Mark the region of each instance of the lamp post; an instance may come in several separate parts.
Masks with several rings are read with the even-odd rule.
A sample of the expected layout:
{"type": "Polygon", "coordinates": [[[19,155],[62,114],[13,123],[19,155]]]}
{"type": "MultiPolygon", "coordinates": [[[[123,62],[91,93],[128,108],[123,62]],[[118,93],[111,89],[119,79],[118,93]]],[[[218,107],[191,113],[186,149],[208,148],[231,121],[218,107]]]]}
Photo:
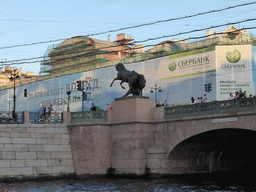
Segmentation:
{"type": "Polygon", "coordinates": [[[150,93],[154,93],[155,90],[155,106],[157,103],[157,92],[162,92],[161,87],[157,87],[156,83],[155,85],[156,86],[152,88],[151,86],[151,90],[150,93]]]}
{"type": "Polygon", "coordinates": [[[16,109],[16,96],[15,94],[16,90],[15,83],[15,79],[19,79],[20,77],[18,74],[17,69],[15,69],[14,69],[12,74],[11,72],[11,77],[9,78],[12,82],[13,79],[14,83],[14,89],[13,104],[14,104],[13,108],[12,115],[14,122],[17,122],[17,115],[15,111],[16,109]]]}
{"type": "Polygon", "coordinates": [[[68,97],[68,101],[67,110],[69,113],[70,109],[69,104],[70,100],[70,96],[71,92],[69,91],[67,93],[68,97]]]}

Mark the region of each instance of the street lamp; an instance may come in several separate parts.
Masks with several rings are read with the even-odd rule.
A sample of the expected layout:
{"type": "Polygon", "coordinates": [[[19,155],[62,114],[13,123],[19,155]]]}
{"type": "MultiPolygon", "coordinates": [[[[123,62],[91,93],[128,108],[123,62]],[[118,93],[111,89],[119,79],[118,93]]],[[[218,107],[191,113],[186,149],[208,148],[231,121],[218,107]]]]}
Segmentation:
{"type": "Polygon", "coordinates": [[[18,74],[17,69],[14,69],[12,74],[11,72],[11,74],[10,81],[14,81],[14,89],[13,104],[14,104],[13,108],[12,115],[14,122],[17,122],[17,115],[15,111],[16,109],[16,103],[15,88],[16,90],[15,83],[15,79],[19,79],[20,77],[18,74]]]}
{"type": "Polygon", "coordinates": [[[157,92],[162,92],[161,87],[157,87],[156,83],[154,88],[151,87],[151,89],[150,93],[154,93],[155,90],[155,106],[157,103],[157,92]]]}

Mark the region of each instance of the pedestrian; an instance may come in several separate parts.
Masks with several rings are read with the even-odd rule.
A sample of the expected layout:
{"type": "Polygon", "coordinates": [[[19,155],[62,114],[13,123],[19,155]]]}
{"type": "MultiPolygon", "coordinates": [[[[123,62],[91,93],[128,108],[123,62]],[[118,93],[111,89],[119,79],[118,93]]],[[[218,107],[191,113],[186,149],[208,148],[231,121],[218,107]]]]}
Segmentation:
{"type": "Polygon", "coordinates": [[[244,98],[247,98],[247,93],[248,92],[244,91],[244,98]]]}
{"type": "Polygon", "coordinates": [[[201,98],[199,96],[197,99],[197,103],[202,103],[201,98]]]}
{"type": "Polygon", "coordinates": [[[111,110],[113,108],[108,104],[107,103],[106,111],[111,110]]]}
{"type": "Polygon", "coordinates": [[[53,111],[54,111],[52,103],[49,108],[48,106],[48,115],[51,116],[52,112],[53,111]]]}
{"type": "Polygon", "coordinates": [[[205,93],[202,99],[202,102],[205,103],[210,101],[210,100],[207,96],[205,93]]]}
{"type": "Polygon", "coordinates": [[[239,97],[237,98],[242,99],[240,98],[245,98],[245,96],[243,92],[242,91],[241,89],[239,92],[239,97]]]}
{"type": "Polygon", "coordinates": [[[159,100],[158,103],[157,102],[156,107],[161,107],[162,106],[159,100]]]}
{"type": "Polygon", "coordinates": [[[52,120],[51,119],[52,111],[54,111],[52,103],[48,108],[48,113],[47,111],[48,117],[48,121],[52,120]]]}
{"type": "Polygon", "coordinates": [[[234,99],[240,98],[239,97],[239,92],[237,90],[235,93],[234,99]]]}
{"type": "Polygon", "coordinates": [[[169,106],[167,102],[167,100],[165,100],[163,104],[162,105],[162,106],[166,107],[170,107],[169,106]]]}
{"type": "Polygon", "coordinates": [[[235,99],[234,98],[234,97],[232,93],[230,93],[230,95],[228,99],[229,100],[235,99]]]}
{"type": "Polygon", "coordinates": [[[191,97],[191,104],[194,104],[195,102],[195,101],[194,97],[191,97]]]}
{"type": "Polygon", "coordinates": [[[96,106],[95,108],[94,103],[92,103],[91,106],[91,111],[96,111],[96,106]]]}

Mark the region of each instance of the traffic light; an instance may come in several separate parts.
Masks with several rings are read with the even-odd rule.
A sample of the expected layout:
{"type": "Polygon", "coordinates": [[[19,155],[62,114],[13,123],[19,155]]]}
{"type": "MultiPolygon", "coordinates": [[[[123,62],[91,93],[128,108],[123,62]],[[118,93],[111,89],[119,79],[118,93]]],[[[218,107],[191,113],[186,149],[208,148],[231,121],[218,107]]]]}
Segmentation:
{"type": "Polygon", "coordinates": [[[24,97],[27,97],[27,89],[24,89],[24,97]]]}
{"type": "Polygon", "coordinates": [[[78,91],[82,91],[81,82],[82,81],[77,81],[77,89],[78,91]]]}
{"type": "Polygon", "coordinates": [[[208,83],[206,84],[204,84],[205,92],[208,92],[208,83]]]}
{"type": "Polygon", "coordinates": [[[83,92],[83,101],[87,100],[87,96],[86,92],[83,92]]]}
{"type": "Polygon", "coordinates": [[[208,91],[209,93],[212,89],[212,84],[210,83],[208,83],[208,91]]]}
{"type": "Polygon", "coordinates": [[[43,107],[43,113],[45,117],[46,114],[46,107],[43,107]]]}
{"type": "Polygon", "coordinates": [[[208,84],[204,84],[205,92],[210,92],[212,89],[212,84],[210,83],[206,83],[208,84]]]}

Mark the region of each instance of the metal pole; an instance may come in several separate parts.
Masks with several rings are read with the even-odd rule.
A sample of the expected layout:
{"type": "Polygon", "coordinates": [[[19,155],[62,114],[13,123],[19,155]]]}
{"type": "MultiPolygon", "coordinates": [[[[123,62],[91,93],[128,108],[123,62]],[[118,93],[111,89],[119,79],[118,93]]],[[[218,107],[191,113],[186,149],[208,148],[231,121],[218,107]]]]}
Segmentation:
{"type": "Polygon", "coordinates": [[[68,102],[67,111],[69,112],[70,111],[69,104],[70,100],[70,96],[68,94],[68,102]]]}
{"type": "Polygon", "coordinates": [[[157,105],[157,87],[156,89],[157,85],[155,85],[155,105],[157,105]]]}
{"type": "Polygon", "coordinates": [[[81,96],[82,100],[82,111],[84,111],[84,99],[83,101],[84,90],[82,90],[82,98],[81,96]]]}
{"type": "Polygon", "coordinates": [[[70,96],[71,92],[69,91],[67,93],[68,97],[68,101],[67,110],[69,113],[70,109],[69,104],[70,100],[70,96]]]}

